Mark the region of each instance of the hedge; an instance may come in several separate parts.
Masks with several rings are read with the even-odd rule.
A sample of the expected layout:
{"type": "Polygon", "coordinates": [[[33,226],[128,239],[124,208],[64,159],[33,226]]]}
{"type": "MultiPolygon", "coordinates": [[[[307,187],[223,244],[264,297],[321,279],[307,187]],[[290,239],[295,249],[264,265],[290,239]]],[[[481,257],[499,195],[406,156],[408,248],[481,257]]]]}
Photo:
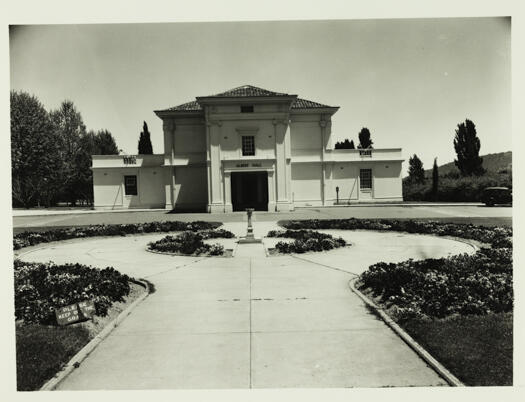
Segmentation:
{"type": "Polygon", "coordinates": [[[182,231],[191,231],[210,230],[218,228],[223,223],[198,221],[191,222],[169,221],[160,221],[144,223],[130,224],[94,225],[84,227],[57,229],[41,232],[24,232],[17,234],[13,237],[13,248],[16,250],[21,248],[38,244],[69,239],[102,236],[125,236],[129,234],[182,231]]]}
{"type": "Polygon", "coordinates": [[[431,201],[454,202],[480,202],[483,189],[496,186],[512,187],[512,176],[509,174],[488,173],[482,176],[473,176],[465,177],[450,175],[440,176],[438,183],[438,190],[436,198],[432,193],[432,182],[429,178],[422,184],[411,183],[407,178],[403,180],[403,199],[406,201],[431,201]]]}

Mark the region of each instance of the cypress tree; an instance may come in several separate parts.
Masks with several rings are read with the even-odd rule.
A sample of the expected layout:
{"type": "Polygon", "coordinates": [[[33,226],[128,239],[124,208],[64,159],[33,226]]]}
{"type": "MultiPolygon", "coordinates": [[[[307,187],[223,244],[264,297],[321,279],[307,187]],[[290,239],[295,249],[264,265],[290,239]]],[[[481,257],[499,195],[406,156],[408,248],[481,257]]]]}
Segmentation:
{"type": "Polygon", "coordinates": [[[140,134],[138,145],[138,154],[153,154],[152,144],[151,141],[150,135],[147,124],[144,120],[143,129],[143,130],[140,134]]]}
{"type": "Polygon", "coordinates": [[[437,158],[435,158],[432,173],[432,196],[434,201],[437,201],[438,189],[439,175],[437,162],[437,158]]]}

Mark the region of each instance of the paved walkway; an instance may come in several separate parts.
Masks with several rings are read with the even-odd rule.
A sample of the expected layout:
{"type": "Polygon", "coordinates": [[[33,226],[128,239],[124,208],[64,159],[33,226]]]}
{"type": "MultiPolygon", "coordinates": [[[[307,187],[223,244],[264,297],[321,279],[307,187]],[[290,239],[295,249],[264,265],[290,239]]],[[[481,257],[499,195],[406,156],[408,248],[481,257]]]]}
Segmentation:
{"type": "MultiPolygon", "coordinates": [[[[231,388],[422,386],[445,385],[444,381],[381,321],[368,311],[361,300],[348,289],[348,280],[378,260],[397,261],[412,257],[439,257],[454,253],[474,251],[467,244],[446,239],[426,236],[353,231],[340,231],[354,246],[325,253],[312,253],[299,256],[265,257],[263,245],[238,245],[235,258],[208,258],[176,257],[147,253],[144,249],[147,243],[164,235],[149,235],[75,241],[51,244],[22,256],[27,260],[64,262],[77,261],[101,267],[111,265],[123,272],[150,280],[157,288],[58,388],[65,390],[231,388]]],[[[255,227],[256,237],[275,227],[275,223],[259,222],[255,227]]],[[[224,227],[243,235],[245,224],[231,223],[224,227]]]]}

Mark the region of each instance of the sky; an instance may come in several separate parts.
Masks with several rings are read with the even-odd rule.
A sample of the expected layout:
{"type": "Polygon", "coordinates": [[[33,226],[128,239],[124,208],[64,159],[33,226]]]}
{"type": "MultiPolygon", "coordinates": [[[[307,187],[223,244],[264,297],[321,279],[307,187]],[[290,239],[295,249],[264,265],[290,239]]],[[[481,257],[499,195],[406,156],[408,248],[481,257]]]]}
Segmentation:
{"type": "Polygon", "coordinates": [[[428,169],[436,156],[440,165],[454,160],[453,139],[457,125],[467,118],[475,123],[481,143],[480,155],[512,150],[511,119],[511,18],[438,18],[432,19],[390,19],[302,21],[172,23],[142,24],[25,25],[11,27],[9,40],[11,89],[26,91],[38,97],[47,110],[57,109],[64,99],[72,100],[80,111],[88,129],[107,129],[113,134],[119,147],[126,153],[135,154],[143,120],[148,123],[155,153],[163,153],[162,122],[152,111],[169,107],[247,84],[275,91],[296,94],[300,97],[341,108],[332,118],[333,143],[348,138],[358,142],[358,133],[363,126],[370,129],[375,148],[401,147],[405,158],[404,171],[408,170],[408,158],[416,153],[428,169]]]}

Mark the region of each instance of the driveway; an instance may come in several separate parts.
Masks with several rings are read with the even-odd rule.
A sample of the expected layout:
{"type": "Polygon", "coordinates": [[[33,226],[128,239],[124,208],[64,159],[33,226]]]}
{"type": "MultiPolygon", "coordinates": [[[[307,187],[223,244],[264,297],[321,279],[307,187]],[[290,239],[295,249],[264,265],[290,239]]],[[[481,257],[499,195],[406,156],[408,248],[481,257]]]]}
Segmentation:
{"type": "MultiPolygon", "coordinates": [[[[512,207],[486,207],[482,205],[450,204],[430,204],[414,205],[410,204],[385,206],[366,205],[338,207],[298,208],[291,212],[255,212],[254,220],[260,222],[272,222],[287,219],[325,219],[364,218],[424,219],[438,219],[442,220],[485,224],[512,225],[512,207]]],[[[81,213],[35,216],[13,216],[13,225],[15,233],[26,228],[57,227],[96,224],[111,224],[134,223],[169,220],[188,221],[198,220],[228,222],[242,222],[246,220],[246,214],[242,212],[209,214],[203,213],[168,213],[163,210],[146,211],[142,210],[130,211],[81,213]]],[[[24,211],[14,211],[18,214],[24,211]]],[[[30,210],[32,214],[37,213],[30,210]]]]}
{"type": "MultiPolygon", "coordinates": [[[[155,284],[156,291],[143,301],[91,354],[58,388],[65,390],[234,388],[426,386],[445,385],[444,381],[380,320],[368,311],[361,300],[349,290],[347,281],[373,263],[381,260],[394,262],[408,258],[439,257],[452,253],[473,252],[472,247],[464,243],[437,237],[357,231],[340,232],[353,243],[351,247],[324,253],[314,253],[292,256],[266,257],[262,244],[238,245],[234,258],[208,258],[174,257],[145,252],[147,242],[160,238],[162,234],[71,241],[46,245],[21,256],[28,261],[80,262],[100,267],[111,265],[122,272],[147,279],[155,284]]],[[[257,236],[277,227],[273,222],[260,222],[254,226],[257,236]]],[[[224,227],[242,235],[246,226],[242,223],[229,223],[224,227]]]]}

